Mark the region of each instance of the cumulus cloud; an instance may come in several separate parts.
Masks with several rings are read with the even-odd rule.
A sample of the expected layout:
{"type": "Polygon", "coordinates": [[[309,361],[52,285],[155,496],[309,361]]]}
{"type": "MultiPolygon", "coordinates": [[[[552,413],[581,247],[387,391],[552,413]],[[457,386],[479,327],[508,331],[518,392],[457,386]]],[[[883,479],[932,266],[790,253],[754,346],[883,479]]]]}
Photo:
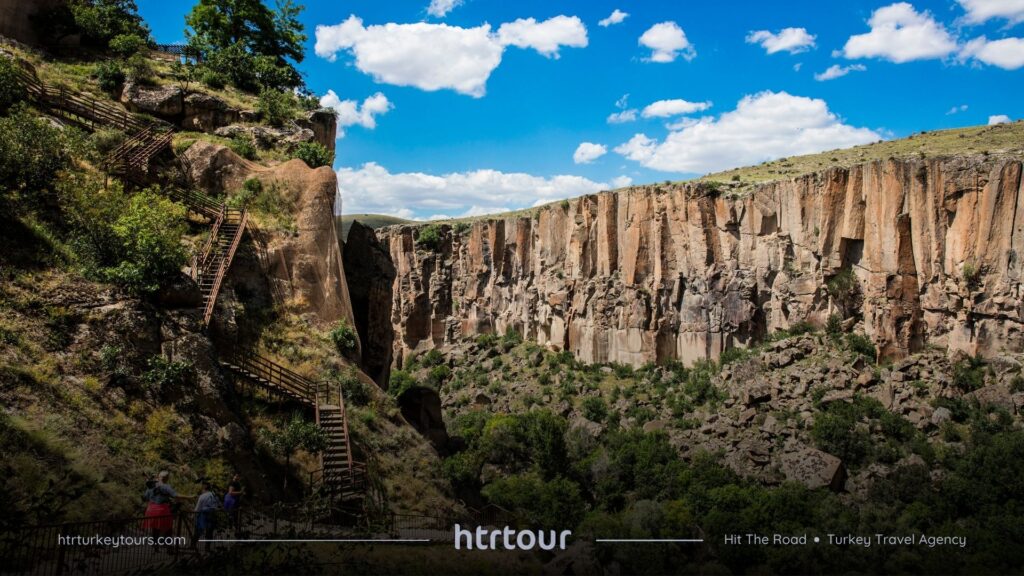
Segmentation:
{"type": "Polygon", "coordinates": [[[320,106],[331,108],[337,113],[337,138],[344,138],[344,128],[349,126],[358,125],[368,129],[374,129],[376,125],[376,116],[385,114],[392,109],[393,105],[382,92],[378,92],[364,99],[361,105],[358,101],[349,99],[343,100],[331,89],[319,99],[320,106]]]}
{"type": "Polygon", "coordinates": [[[603,19],[598,22],[598,25],[602,27],[608,27],[622,22],[630,15],[616,8],[608,17],[603,19]]]}
{"type": "Polygon", "coordinates": [[[588,164],[599,158],[607,153],[607,147],[600,144],[588,142],[583,142],[576,149],[573,156],[574,163],[579,164],[588,164]]]}
{"type": "Polygon", "coordinates": [[[612,179],[610,183],[613,188],[621,188],[629,186],[633,183],[632,178],[622,175],[612,179]]]}
{"type": "Polygon", "coordinates": [[[971,24],[980,24],[992,19],[1004,19],[1013,24],[1024,22],[1024,0],[957,0],[966,13],[963,20],[971,24]]]}
{"type": "Polygon", "coordinates": [[[766,91],[744,97],[733,111],[724,113],[718,118],[704,118],[672,132],[661,142],[642,134],[637,134],[627,142],[615,148],[616,152],[649,168],[668,172],[704,173],[757,163],[774,158],[817,152],[828,149],[852,146],[879,140],[880,135],[869,129],[849,126],[829,110],[824,100],[790,95],[785,92],[766,91]]]}
{"type": "Polygon", "coordinates": [[[942,58],[947,56],[957,50],[957,42],[944,26],[933,18],[929,12],[917,12],[910,3],[900,2],[876,9],[868,21],[871,30],[867,33],[851,36],[847,41],[841,53],[847,58],[880,58],[900,63],[916,60],[942,58]]]}
{"type": "Polygon", "coordinates": [[[1009,70],[1015,70],[1024,66],[1024,38],[1006,38],[989,42],[985,36],[970,40],[962,49],[959,55],[961,62],[969,59],[986,64],[992,65],[1009,70]]]}
{"type": "Polygon", "coordinates": [[[684,31],[674,21],[667,21],[654,25],[643,33],[639,39],[638,44],[652,50],[651,54],[647,61],[658,63],[670,63],[680,56],[690,62],[696,55],[696,50],[687,38],[684,31]]]}
{"type": "Polygon", "coordinates": [[[773,54],[777,52],[784,51],[794,54],[807,51],[815,47],[816,36],[811,34],[804,28],[795,28],[791,27],[783,29],[776,33],[765,30],[751,31],[746,38],[746,43],[759,44],[766,50],[767,54],[773,54]]]}
{"type": "Polygon", "coordinates": [[[644,108],[641,114],[644,118],[663,118],[703,111],[711,107],[712,103],[710,101],[700,102],[691,102],[680,99],[670,99],[657,101],[650,104],[644,108]]]}
{"type": "Polygon", "coordinates": [[[828,68],[823,72],[814,74],[815,81],[826,81],[841,77],[846,75],[853,71],[866,71],[866,66],[859,64],[854,64],[847,66],[843,66],[835,64],[828,68]]]}
{"type": "Polygon", "coordinates": [[[479,215],[517,209],[596,192],[611,188],[608,184],[573,175],[559,175],[548,178],[524,173],[509,173],[486,169],[437,175],[418,172],[392,173],[378,163],[370,162],[357,168],[348,167],[337,170],[341,200],[338,204],[345,213],[373,213],[388,214],[408,218],[433,218],[479,215]]]}
{"type": "Polygon", "coordinates": [[[364,25],[361,19],[353,15],[339,25],[317,25],[315,51],[317,55],[330,61],[335,61],[339,52],[348,52],[353,56],[356,68],[372,76],[378,82],[402,86],[412,86],[429,91],[448,89],[475,97],[485,95],[487,79],[500,63],[506,46],[511,45],[523,48],[531,48],[548,57],[557,57],[561,46],[582,47],[587,45],[586,29],[577,17],[558,16],[542,22],[532,19],[522,19],[502,25],[495,33],[488,24],[470,28],[430,23],[364,25]]]}
{"type": "Polygon", "coordinates": [[[961,105],[952,107],[947,111],[946,115],[953,115],[962,112],[967,111],[969,107],[966,103],[961,105]]]}
{"type": "Polygon", "coordinates": [[[994,125],[1006,123],[1010,123],[1011,121],[1010,117],[1006,115],[993,115],[988,117],[988,125],[994,125]]]}
{"type": "Polygon", "coordinates": [[[562,46],[582,48],[588,46],[588,40],[586,28],[578,17],[574,16],[570,17],[560,15],[538,23],[534,18],[522,19],[501,25],[498,31],[498,41],[505,45],[510,45],[522,48],[532,48],[547,57],[558,58],[559,50],[562,46]]]}
{"type": "Polygon", "coordinates": [[[439,18],[445,17],[449,12],[463,4],[463,0],[431,0],[426,12],[432,16],[439,18]]]}

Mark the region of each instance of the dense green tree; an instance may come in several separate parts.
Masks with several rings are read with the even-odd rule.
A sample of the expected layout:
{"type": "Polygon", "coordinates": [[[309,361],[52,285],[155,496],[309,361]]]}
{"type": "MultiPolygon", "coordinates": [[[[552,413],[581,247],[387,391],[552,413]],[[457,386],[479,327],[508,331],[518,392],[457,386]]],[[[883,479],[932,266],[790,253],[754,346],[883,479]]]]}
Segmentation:
{"type": "MultiPolygon", "coordinates": [[[[323,429],[315,423],[309,421],[300,414],[295,414],[286,424],[277,430],[264,429],[260,432],[262,439],[273,451],[285,458],[285,468],[290,469],[291,459],[298,450],[302,449],[315,455],[327,449],[327,436],[323,429]]],[[[287,475],[284,482],[284,488],[287,489],[287,475]]]]}
{"type": "Polygon", "coordinates": [[[51,42],[59,42],[70,35],[81,34],[82,44],[106,49],[113,45],[124,51],[129,45],[139,50],[150,38],[150,31],[138,13],[136,2],[132,0],[70,0],[39,12],[32,18],[34,27],[41,36],[51,42]]]}
{"type": "Polygon", "coordinates": [[[212,68],[224,73],[239,88],[253,90],[260,88],[292,88],[302,85],[301,77],[294,65],[303,59],[303,44],[307,38],[297,17],[303,8],[290,0],[278,0],[275,9],[271,9],[259,0],[200,0],[186,18],[188,43],[209,61],[212,68]]]}
{"type": "Polygon", "coordinates": [[[179,273],[187,258],[181,239],[186,230],[184,206],[173,202],[153,191],[147,190],[133,196],[124,211],[113,224],[112,232],[120,242],[120,262],[106,271],[106,278],[135,294],[153,293],[179,273]]]}

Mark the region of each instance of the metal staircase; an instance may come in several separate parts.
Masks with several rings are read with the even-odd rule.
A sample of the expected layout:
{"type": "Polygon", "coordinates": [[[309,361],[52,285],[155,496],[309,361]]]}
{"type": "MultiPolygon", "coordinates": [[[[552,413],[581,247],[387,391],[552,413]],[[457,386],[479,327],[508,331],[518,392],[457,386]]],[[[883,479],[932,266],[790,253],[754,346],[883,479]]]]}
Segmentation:
{"type": "Polygon", "coordinates": [[[248,382],[274,397],[284,400],[298,402],[314,409],[316,423],[326,432],[327,447],[320,455],[321,468],[311,477],[311,483],[320,489],[323,494],[333,499],[342,500],[361,496],[366,492],[367,478],[365,463],[354,461],[348,430],[348,423],[343,394],[340,390],[332,391],[324,384],[315,382],[275,362],[251,352],[225,355],[220,362],[221,366],[231,374],[248,382]]]}
{"type": "Polygon", "coordinates": [[[191,276],[199,285],[202,295],[203,324],[209,326],[216,304],[216,300],[224,278],[228,271],[245,232],[248,215],[247,210],[234,210],[222,205],[212,225],[206,244],[193,258],[191,266],[191,276]]]}

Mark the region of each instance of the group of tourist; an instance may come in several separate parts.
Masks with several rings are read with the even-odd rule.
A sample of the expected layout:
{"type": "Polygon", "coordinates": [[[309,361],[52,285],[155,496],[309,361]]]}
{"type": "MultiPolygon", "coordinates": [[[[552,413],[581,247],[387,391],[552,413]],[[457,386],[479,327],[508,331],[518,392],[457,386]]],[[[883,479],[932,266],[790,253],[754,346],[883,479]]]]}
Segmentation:
{"type": "Polygon", "coordinates": [[[168,471],[161,471],[158,475],[147,480],[143,497],[147,504],[143,524],[143,529],[149,530],[154,537],[166,537],[172,535],[175,516],[182,504],[194,499],[195,527],[193,543],[201,539],[206,540],[208,548],[217,526],[218,512],[224,510],[237,537],[241,533],[240,513],[244,492],[240,475],[235,474],[227,486],[222,500],[214,490],[213,483],[208,479],[203,479],[201,483],[202,489],[198,496],[179,495],[170,484],[168,471]]]}

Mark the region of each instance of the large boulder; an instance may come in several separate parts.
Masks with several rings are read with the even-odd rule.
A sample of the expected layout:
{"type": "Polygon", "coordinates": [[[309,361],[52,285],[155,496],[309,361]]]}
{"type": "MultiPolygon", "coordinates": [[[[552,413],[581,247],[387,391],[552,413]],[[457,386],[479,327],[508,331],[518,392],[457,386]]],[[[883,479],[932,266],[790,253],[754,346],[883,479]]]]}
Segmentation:
{"type": "Polygon", "coordinates": [[[337,136],[337,115],[333,110],[327,109],[319,109],[307,113],[306,118],[301,119],[296,122],[300,127],[310,129],[314,135],[313,140],[333,152],[335,149],[335,143],[337,136]]]}
{"type": "Polygon", "coordinates": [[[200,140],[190,146],[180,157],[181,162],[185,169],[187,177],[195,185],[213,195],[221,195],[227,191],[239,189],[249,173],[256,169],[257,165],[240,157],[227,147],[200,140]]]}
{"type": "Polygon", "coordinates": [[[826,487],[836,492],[840,492],[844,489],[847,476],[847,472],[842,460],[832,455],[811,447],[805,446],[796,450],[785,453],[781,456],[780,468],[787,480],[798,482],[812,489],[826,487]]]}
{"type": "Polygon", "coordinates": [[[206,132],[210,133],[220,127],[239,121],[240,114],[238,110],[230,108],[224,100],[208,94],[200,93],[193,93],[184,98],[183,115],[181,122],[182,129],[206,132]]]}
{"type": "Polygon", "coordinates": [[[130,81],[125,84],[121,97],[121,101],[130,111],[144,113],[159,117],[173,119],[178,118],[184,111],[184,98],[182,90],[176,86],[146,86],[130,81]]]}

